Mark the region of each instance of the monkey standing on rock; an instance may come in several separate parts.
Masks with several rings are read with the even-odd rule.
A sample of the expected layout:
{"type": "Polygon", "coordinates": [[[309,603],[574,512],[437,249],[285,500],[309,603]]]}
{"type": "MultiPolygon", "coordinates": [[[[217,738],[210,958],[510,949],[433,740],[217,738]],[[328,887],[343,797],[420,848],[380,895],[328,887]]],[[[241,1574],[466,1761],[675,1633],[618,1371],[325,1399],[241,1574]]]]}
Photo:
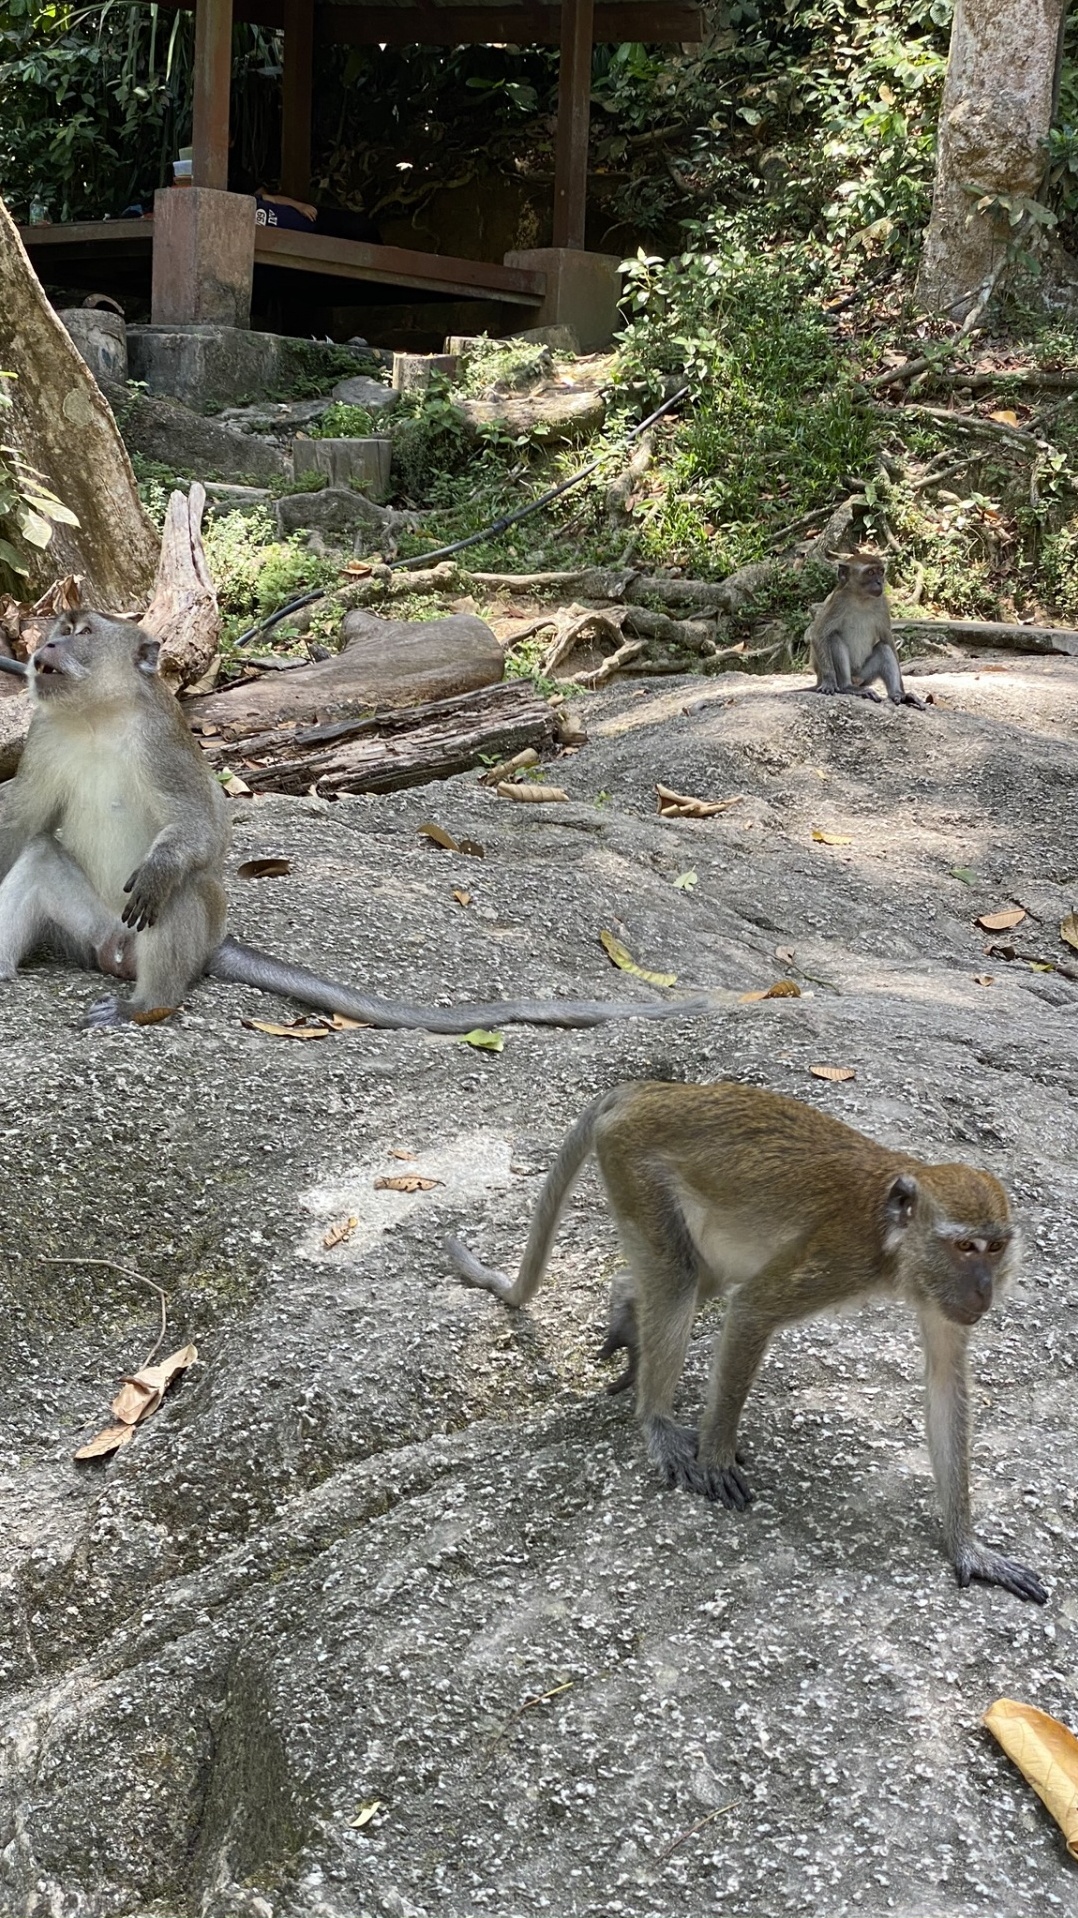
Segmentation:
{"type": "Polygon", "coordinates": [[[943,1513],[945,1544],[960,1585],[979,1579],[1041,1604],[1048,1594],[1032,1570],[980,1543],[973,1531],[969,1495],[968,1335],[1016,1267],[1017,1249],[1006,1192],[993,1176],[959,1164],[928,1164],[880,1146],[849,1127],[794,1099],[733,1083],[689,1085],[644,1082],[621,1086],[597,1099],[567,1133],[539,1195],[516,1281],[482,1265],[459,1239],[450,1237],[445,1246],[461,1278],[517,1308],[539,1287],[565,1202],[588,1157],[594,1152],[630,1269],[630,1279],[615,1282],[605,1357],[627,1349],[630,1367],[613,1391],[633,1382],[649,1456],[668,1482],[742,1512],[752,1498],[735,1446],[742,1409],[771,1337],[783,1326],[874,1292],[902,1297],[917,1313],[925,1352],[928,1444],[943,1513]],[[676,1424],[672,1410],[698,1304],[719,1292],[730,1295],[714,1356],[708,1404],[698,1431],[676,1424]]]}
{"type": "Polygon", "coordinates": [[[806,635],[817,680],[816,691],[824,695],[849,694],[879,702],[879,695],[870,689],[873,681],[883,681],[889,701],[925,710],[923,701],[905,690],[894,645],[890,613],[886,593],[886,561],[882,556],[862,551],[832,556],[838,560],[838,584],[815,615],[806,635]]]}
{"type": "Polygon", "coordinates": [[[158,644],[135,625],[86,610],[62,616],[25,670],[34,711],[22,759],[0,818],[0,980],[12,978],[21,962],[42,948],[80,965],[136,982],[131,1000],[107,999],[93,1006],[85,1023],[96,1027],[155,1022],[180,1006],[189,988],[202,974],[280,994],[325,1013],[337,1013],[383,1029],[415,1028],[450,1034],[508,1022],[583,1028],[623,1018],[663,1019],[711,1012],[729,996],[704,993],[668,1002],[522,1000],[429,1008],[378,999],[223,936],[227,903],[222,880],[229,835],[225,799],[174,698],[157,676],[158,644]]]}

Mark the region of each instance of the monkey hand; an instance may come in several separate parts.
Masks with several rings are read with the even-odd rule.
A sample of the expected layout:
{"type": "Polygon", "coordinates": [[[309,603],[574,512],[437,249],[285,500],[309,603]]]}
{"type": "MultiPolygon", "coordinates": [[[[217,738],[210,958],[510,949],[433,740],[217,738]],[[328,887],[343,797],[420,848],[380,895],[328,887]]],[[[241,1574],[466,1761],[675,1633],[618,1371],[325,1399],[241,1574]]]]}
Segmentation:
{"type": "Polygon", "coordinates": [[[130,896],[122,914],[123,923],[136,932],[145,931],[154,925],[175,888],[179,877],[174,860],[168,852],[152,849],[147,857],[125,883],[124,892],[130,896]]]}
{"type": "Polygon", "coordinates": [[[965,1589],[972,1580],[998,1585],[1019,1598],[1039,1604],[1047,1603],[1048,1593],[1035,1573],[1024,1565],[974,1541],[958,1549],[954,1556],[954,1566],[958,1584],[965,1589]]]}

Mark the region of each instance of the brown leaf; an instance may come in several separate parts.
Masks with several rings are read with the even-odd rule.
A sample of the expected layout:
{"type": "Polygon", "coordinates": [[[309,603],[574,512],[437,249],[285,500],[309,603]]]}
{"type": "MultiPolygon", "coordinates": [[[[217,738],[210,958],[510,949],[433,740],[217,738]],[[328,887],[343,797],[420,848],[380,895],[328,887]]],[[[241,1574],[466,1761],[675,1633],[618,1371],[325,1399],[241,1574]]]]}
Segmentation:
{"type": "Polygon", "coordinates": [[[984,1715],[983,1722],[1044,1803],[1062,1830],[1070,1856],[1078,1860],[1078,1741],[1066,1726],[1055,1718],[1035,1708],[1007,1698],[998,1698],[984,1715]]]}
{"type": "Polygon", "coordinates": [[[245,1028],[272,1036],[279,1036],[302,1040],[319,1039],[330,1035],[330,1029],[328,1024],[309,1022],[304,1017],[288,1024],[244,1018],[241,1022],[245,1028]]]}
{"type": "Polygon", "coordinates": [[[1019,424],[1017,413],[1012,409],[1006,408],[990,412],[988,417],[993,421],[1016,429],[1019,424]]]}
{"type": "Polygon", "coordinates": [[[228,771],[219,779],[226,796],[236,798],[250,795],[251,789],[237,774],[228,771]]]}
{"type": "Polygon", "coordinates": [[[424,836],[443,849],[479,858],[485,857],[485,849],[477,842],[466,837],[458,841],[432,820],[420,826],[417,830],[420,836],[424,836]]]}
{"type": "Polygon", "coordinates": [[[1060,935],[1064,942],[1078,951],[1078,913],[1073,911],[1064,917],[1059,928],[1060,935]]]}
{"type": "Polygon", "coordinates": [[[103,1429],[89,1441],[77,1449],[74,1455],[76,1461],[105,1456],[126,1446],[134,1437],[134,1426],[129,1424],[119,1424],[103,1429]]]}
{"type": "Polygon", "coordinates": [[[358,1219],[355,1215],[348,1218],[329,1228],[324,1235],[322,1243],[325,1249],[331,1249],[349,1239],[357,1228],[358,1219]]]}
{"type": "Polygon", "coordinates": [[[416,1154],[409,1149],[401,1148],[389,1148],[389,1155],[397,1160],[410,1161],[416,1159],[416,1154]]]}
{"type": "Polygon", "coordinates": [[[739,995],[739,1003],[745,1003],[761,1001],[767,997],[767,993],[766,989],[756,989],[745,992],[739,995]]]}
{"type": "Polygon", "coordinates": [[[608,931],[604,929],[599,934],[600,942],[614,964],[631,975],[639,977],[651,984],[658,986],[671,986],[676,983],[677,974],[661,973],[643,968],[638,965],[626,947],[608,931]]]}
{"type": "Polygon", "coordinates": [[[824,1080],[837,1083],[856,1079],[856,1070],[850,1067],[820,1064],[810,1066],[809,1070],[811,1075],[824,1080]]]}
{"type": "Polygon", "coordinates": [[[794,981],[785,978],[778,981],[768,988],[764,996],[768,999],[801,997],[801,989],[794,981]]]}
{"type": "Polygon", "coordinates": [[[814,842],[830,846],[845,846],[853,843],[852,837],[813,827],[812,832],[812,838],[814,842]]]}
{"type": "Polygon", "coordinates": [[[151,1025],[164,1022],[171,1017],[179,1009],[175,1007],[158,1007],[140,1010],[129,1014],[131,1022],[140,1025],[151,1025]]]}
{"type": "Polygon", "coordinates": [[[472,896],[469,892],[461,890],[454,890],[452,894],[453,900],[464,909],[472,904],[472,896]]]}
{"type": "Polygon", "coordinates": [[[197,1358],[197,1349],[192,1343],[178,1349],[157,1364],[144,1367],[124,1379],[119,1392],[113,1400],[110,1408],[118,1419],[125,1423],[134,1425],[155,1411],[169,1385],[178,1373],[188,1368],[197,1358]]]}
{"type": "Polygon", "coordinates": [[[538,765],[540,761],[538,752],[529,746],[513,756],[486,770],[481,777],[481,783],[487,786],[495,787],[513,773],[538,765]]]}
{"type": "Polygon", "coordinates": [[[569,799],[568,793],[560,787],[534,784],[525,782],[519,784],[509,781],[501,781],[496,788],[498,796],[528,803],[542,803],[565,802],[569,799]]]}
{"type": "Polygon", "coordinates": [[[1009,930],[1021,923],[1028,916],[1025,910],[1018,905],[979,916],[975,923],[984,930],[992,932],[1009,930]]]}
{"type": "Polygon", "coordinates": [[[983,987],[988,987],[995,983],[994,975],[983,973],[974,976],[974,982],[983,987]]]}
{"type": "Polygon", "coordinates": [[[718,801],[707,801],[691,795],[681,794],[657,782],[655,789],[658,799],[658,810],[661,817],[681,817],[702,819],[714,816],[742,802],[744,795],[737,795],[718,801]]]}
{"type": "Polygon", "coordinates": [[[422,1176],[418,1174],[380,1176],[374,1182],[374,1189],[386,1189],[406,1193],[414,1193],[420,1191],[427,1191],[444,1184],[441,1180],[422,1176]]]}
{"type": "Polygon", "coordinates": [[[291,861],[282,857],[265,857],[244,861],[237,869],[237,876],[242,879],[253,880],[263,878],[285,876],[291,873],[292,869],[291,861]]]}
{"type": "Polygon", "coordinates": [[[368,1023],[360,1020],[350,1018],[338,1013],[323,1015],[326,1025],[334,1031],[347,1031],[363,1029],[369,1029],[368,1023]]]}

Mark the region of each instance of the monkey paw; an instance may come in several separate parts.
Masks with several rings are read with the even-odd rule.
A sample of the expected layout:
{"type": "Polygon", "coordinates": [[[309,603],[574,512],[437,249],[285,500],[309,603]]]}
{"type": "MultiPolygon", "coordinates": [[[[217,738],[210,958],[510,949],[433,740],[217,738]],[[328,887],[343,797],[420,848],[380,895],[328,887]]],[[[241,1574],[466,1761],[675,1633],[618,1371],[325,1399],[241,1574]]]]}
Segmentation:
{"type": "Polygon", "coordinates": [[[955,1555],[954,1564],[957,1581],[964,1588],[974,1581],[998,1585],[1019,1598],[1039,1604],[1047,1603],[1048,1593],[1036,1574],[1024,1565],[975,1542],[961,1548],[955,1555]]]}
{"type": "Polygon", "coordinates": [[[135,932],[144,931],[153,926],[175,888],[176,874],[166,856],[155,857],[152,853],[130,877],[122,889],[129,896],[122,914],[123,924],[135,932]]]}
{"type": "Polygon", "coordinates": [[[680,1427],[671,1418],[652,1417],[646,1421],[648,1454],[663,1473],[669,1486],[683,1489],[737,1511],[745,1511],[753,1500],[753,1494],[736,1461],[723,1464],[704,1464],[699,1457],[697,1432],[692,1428],[680,1427]]]}
{"type": "Polygon", "coordinates": [[[927,704],[915,694],[905,691],[902,696],[900,703],[904,705],[913,707],[917,710],[924,712],[928,710],[927,704]]]}
{"type": "Polygon", "coordinates": [[[130,1016],[124,1002],[111,996],[95,1002],[88,1008],[80,1022],[83,1030],[113,1030],[124,1026],[130,1022],[130,1016]]]}
{"type": "Polygon", "coordinates": [[[866,686],[852,686],[847,690],[855,696],[876,703],[883,703],[882,697],[871,688],[866,686]]]}

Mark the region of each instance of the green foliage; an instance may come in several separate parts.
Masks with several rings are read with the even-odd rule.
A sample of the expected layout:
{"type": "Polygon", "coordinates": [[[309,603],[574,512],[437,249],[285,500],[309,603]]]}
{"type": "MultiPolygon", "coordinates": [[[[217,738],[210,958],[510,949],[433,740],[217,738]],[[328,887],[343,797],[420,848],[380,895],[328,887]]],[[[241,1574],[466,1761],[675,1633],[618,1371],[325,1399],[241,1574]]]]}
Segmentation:
{"type": "MultiPolygon", "coordinates": [[[[37,472],[27,464],[17,450],[0,442],[0,581],[10,586],[15,578],[25,577],[30,571],[28,548],[42,550],[48,546],[56,522],[78,527],[78,519],[51,491],[37,472]]],[[[11,405],[10,395],[0,383],[0,413],[11,405]]],[[[1,373],[0,382],[10,380],[14,375],[1,373]]]]}
{"type": "Polygon", "coordinates": [[[363,374],[380,379],[384,373],[380,359],[328,341],[287,337],[282,340],[283,376],[281,388],[268,397],[286,399],[321,398],[343,379],[363,374]]]}
{"type": "Polygon", "coordinates": [[[469,397],[480,397],[493,387],[506,388],[527,387],[540,377],[550,365],[551,357],[549,349],[544,344],[517,339],[493,340],[482,336],[468,351],[457,390],[469,397]]]}
{"type": "Polygon", "coordinates": [[[436,379],[419,397],[402,399],[391,420],[393,481],[396,487],[414,504],[434,503],[438,482],[452,479],[465,469],[474,443],[474,435],[453,403],[446,382],[436,379]]]}
{"type": "Polygon", "coordinates": [[[320,419],[312,423],[305,429],[312,439],[334,438],[359,438],[371,436],[377,431],[373,417],[368,409],[344,403],[334,403],[320,419]]]}
{"type": "Polygon", "coordinates": [[[206,557],[229,632],[249,620],[267,616],[290,599],[313,587],[337,584],[338,567],[308,551],[300,535],[281,541],[267,512],[259,511],[248,513],[232,512],[208,521],[203,536],[206,557]]]}

